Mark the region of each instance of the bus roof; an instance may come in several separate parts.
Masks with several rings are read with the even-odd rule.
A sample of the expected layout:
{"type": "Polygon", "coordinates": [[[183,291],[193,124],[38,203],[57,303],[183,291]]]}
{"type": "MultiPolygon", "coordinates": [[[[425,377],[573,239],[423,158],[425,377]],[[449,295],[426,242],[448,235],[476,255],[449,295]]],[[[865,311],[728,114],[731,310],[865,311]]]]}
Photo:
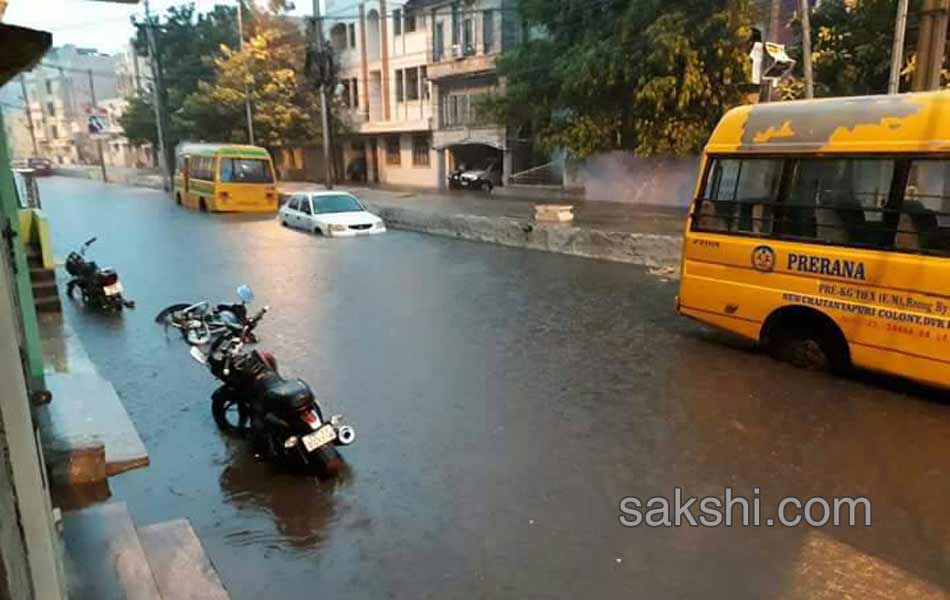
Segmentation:
{"type": "Polygon", "coordinates": [[[176,155],[215,156],[251,157],[262,158],[271,158],[268,152],[265,148],[254,146],[233,144],[211,143],[180,143],[176,149],[176,155]]]}
{"type": "Polygon", "coordinates": [[[873,153],[950,152],[950,90],[909,94],[837,98],[759,104],[737,107],[723,117],[710,138],[705,151],[710,154],[737,153],[873,153]]]}

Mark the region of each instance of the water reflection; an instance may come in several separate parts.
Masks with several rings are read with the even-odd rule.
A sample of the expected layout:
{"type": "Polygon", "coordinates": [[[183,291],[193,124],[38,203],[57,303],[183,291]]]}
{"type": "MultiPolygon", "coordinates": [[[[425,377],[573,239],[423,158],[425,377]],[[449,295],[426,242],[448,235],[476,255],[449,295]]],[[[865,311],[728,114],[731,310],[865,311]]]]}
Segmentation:
{"type": "MultiPolygon", "coordinates": [[[[269,519],[276,529],[277,535],[248,529],[234,532],[228,536],[231,544],[242,546],[263,543],[271,547],[307,550],[317,549],[328,540],[330,526],[338,519],[337,494],[348,485],[352,475],[348,468],[335,480],[322,481],[307,474],[290,472],[253,456],[243,443],[234,443],[229,463],[218,479],[225,500],[243,513],[249,513],[269,519]]],[[[249,520],[245,524],[252,525],[255,521],[249,520]]]]}

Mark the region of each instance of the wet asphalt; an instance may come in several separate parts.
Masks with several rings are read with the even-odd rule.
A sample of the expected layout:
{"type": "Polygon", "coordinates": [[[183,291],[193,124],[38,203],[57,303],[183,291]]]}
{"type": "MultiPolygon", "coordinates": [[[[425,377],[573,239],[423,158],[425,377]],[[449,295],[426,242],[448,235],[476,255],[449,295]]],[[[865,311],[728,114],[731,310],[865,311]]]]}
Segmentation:
{"type": "Polygon", "coordinates": [[[178,209],[163,193],[52,177],[40,184],[58,259],[92,234],[100,238],[89,255],[116,268],[137,308],[115,318],[89,314],[67,301],[64,313],[102,374],[112,381],[150,452],[152,466],[111,479],[113,495],[126,502],[139,525],[185,516],[190,519],[233,598],[676,598],[941,597],[950,590],[950,408],[944,394],[873,376],[840,378],[795,370],[759,354],[753,348],[673,315],[676,286],[635,267],[399,232],[355,240],[329,240],[281,228],[271,217],[199,214],[178,209]],[[350,473],[335,484],[291,475],[255,460],[242,441],[225,438],[214,427],[208,404],[216,384],[177,339],[167,338],[151,319],[167,303],[200,299],[229,300],[240,283],[248,283],[271,310],[259,329],[263,348],[276,353],[284,373],[308,380],[328,411],[343,413],[357,428],[357,443],[344,451],[350,473]],[[689,496],[722,496],[726,485],[747,496],[757,487],[766,508],[785,496],[868,496],[874,505],[872,528],[620,527],[618,503],[624,496],[670,496],[677,485],[689,496]]]}

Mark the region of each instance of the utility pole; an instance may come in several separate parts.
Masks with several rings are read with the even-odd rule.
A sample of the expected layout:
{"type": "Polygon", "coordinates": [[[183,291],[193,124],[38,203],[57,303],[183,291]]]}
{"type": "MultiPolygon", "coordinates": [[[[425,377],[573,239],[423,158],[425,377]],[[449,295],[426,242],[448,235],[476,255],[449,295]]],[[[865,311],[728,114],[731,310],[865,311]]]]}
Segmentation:
{"type": "Polygon", "coordinates": [[[900,74],[903,64],[903,56],[908,12],[909,0],[899,0],[898,9],[895,25],[894,42],[892,50],[891,64],[888,87],[888,94],[899,94],[900,74]]]}
{"type": "Polygon", "coordinates": [[[950,0],[925,0],[921,13],[918,41],[916,67],[912,87],[913,91],[921,91],[939,88],[942,66],[946,57],[947,43],[948,13],[950,15],[950,0]]]}
{"type": "MultiPolygon", "coordinates": [[[[326,81],[321,81],[320,88],[323,144],[325,169],[325,185],[328,190],[332,190],[334,185],[333,178],[333,160],[331,155],[329,110],[328,101],[328,93],[326,81]]],[[[319,59],[326,65],[320,70],[325,73],[329,73],[328,62],[330,58],[325,51],[322,21],[319,4],[320,0],[313,0],[314,29],[319,59]]]]}
{"type": "Polygon", "coordinates": [[[20,83],[25,106],[25,110],[29,132],[30,134],[33,150],[33,155],[38,157],[39,155],[38,147],[33,124],[29,98],[25,81],[25,77],[21,74],[19,78],[20,83]]]}
{"type": "Polygon", "coordinates": [[[149,5],[149,0],[144,0],[146,37],[148,46],[150,67],[152,74],[152,86],[153,106],[155,111],[158,142],[158,157],[163,179],[163,188],[167,191],[171,190],[170,179],[170,173],[165,146],[164,121],[164,105],[161,90],[161,72],[156,43],[152,26],[149,5]]]}
{"type": "MultiPolygon", "coordinates": [[[[98,158],[100,165],[103,183],[108,183],[105,163],[104,159],[103,146],[101,137],[97,137],[96,141],[98,158]]],[[[97,117],[98,115],[98,108],[94,84],[94,77],[92,69],[87,70],[89,83],[91,100],[93,110],[97,117]]],[[[89,125],[87,122],[87,131],[89,131],[89,125]]],[[[100,132],[97,136],[100,136],[104,133],[100,132]]]]}
{"type": "Polygon", "coordinates": [[[801,19],[804,69],[805,87],[805,96],[808,100],[814,98],[814,84],[811,39],[810,11],[809,0],[800,0],[801,19]]]}
{"type": "MultiPolygon", "coordinates": [[[[254,134],[252,110],[247,79],[247,71],[244,75],[245,108],[249,145],[255,145],[255,138],[254,134]]],[[[243,51],[244,42],[243,23],[243,0],[238,0],[237,13],[237,17],[239,33],[239,50],[243,51]]]]}

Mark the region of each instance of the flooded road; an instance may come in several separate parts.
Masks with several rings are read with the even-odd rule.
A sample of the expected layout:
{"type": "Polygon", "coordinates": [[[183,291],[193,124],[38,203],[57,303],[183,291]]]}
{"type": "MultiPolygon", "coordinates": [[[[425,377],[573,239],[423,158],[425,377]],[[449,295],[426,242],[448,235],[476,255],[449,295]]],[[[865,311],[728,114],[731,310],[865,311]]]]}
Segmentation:
{"type": "Polygon", "coordinates": [[[137,308],[119,317],[92,316],[67,301],[64,312],[102,374],[114,383],[151,454],[152,466],[111,479],[114,496],[125,501],[139,526],[187,515],[233,597],[424,598],[733,598],[944,597],[950,587],[950,407],[940,395],[878,378],[845,379],[794,370],[672,314],[676,287],[634,267],[398,232],[357,240],[328,240],[281,228],[271,217],[202,215],[178,209],[162,193],[51,177],[40,182],[58,259],[92,234],[100,237],[89,253],[99,263],[117,268],[137,308]],[[277,354],[283,373],[308,380],[329,412],[341,412],[357,427],[357,442],[344,451],[351,472],[332,485],[283,473],[251,457],[245,444],[219,435],[210,416],[210,395],[217,385],[177,338],[166,339],[152,317],[168,303],[198,299],[230,300],[243,282],[272,310],[258,329],[263,347],[277,354]],[[775,506],[783,496],[867,496],[873,504],[873,527],[731,527],[625,528],[617,521],[622,497],[672,496],[675,487],[692,496],[760,493],[763,506],[775,506]]]}

